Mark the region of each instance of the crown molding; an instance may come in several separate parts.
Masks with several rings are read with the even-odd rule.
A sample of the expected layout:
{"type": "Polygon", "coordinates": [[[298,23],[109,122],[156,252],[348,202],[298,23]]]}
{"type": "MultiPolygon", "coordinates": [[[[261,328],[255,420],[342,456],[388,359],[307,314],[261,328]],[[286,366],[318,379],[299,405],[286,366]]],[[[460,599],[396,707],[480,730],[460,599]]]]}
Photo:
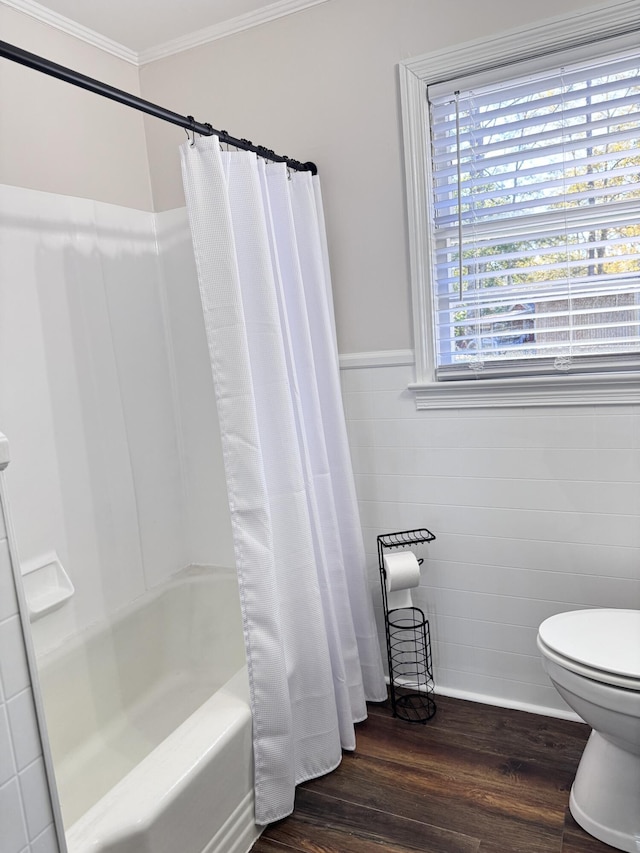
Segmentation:
{"type": "Polygon", "coordinates": [[[276,0],[276,2],[256,10],[169,41],[140,52],[138,56],[138,64],[143,65],[211,42],[245,30],[306,9],[324,3],[329,0],[276,0]]]}
{"type": "Polygon", "coordinates": [[[73,20],[51,10],[32,0],[0,0],[2,4],[63,32],[128,62],[134,65],[138,65],[138,53],[80,24],[73,20]]]}
{"type": "Polygon", "coordinates": [[[472,73],[497,63],[504,64],[543,53],[551,53],[558,50],[630,32],[640,28],[640,5],[637,0],[622,0],[612,6],[592,6],[566,13],[526,26],[502,31],[491,36],[454,45],[441,50],[401,61],[400,65],[421,81],[427,83],[453,76],[472,73]],[[473,56],[470,60],[462,62],[465,67],[461,72],[461,57],[473,56]]]}
{"type": "Polygon", "coordinates": [[[133,50],[99,33],[47,8],[34,0],[0,0],[0,4],[18,11],[130,63],[137,67],[172,55],[289,15],[329,1],[327,0],[279,0],[253,12],[247,13],[139,52],[133,50]]]}

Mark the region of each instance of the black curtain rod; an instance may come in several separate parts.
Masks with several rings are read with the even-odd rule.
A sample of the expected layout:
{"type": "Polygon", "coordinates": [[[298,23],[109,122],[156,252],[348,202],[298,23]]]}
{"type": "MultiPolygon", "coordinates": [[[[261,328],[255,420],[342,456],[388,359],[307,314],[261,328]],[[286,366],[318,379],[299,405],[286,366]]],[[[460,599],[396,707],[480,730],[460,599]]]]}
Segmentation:
{"type": "Polygon", "coordinates": [[[210,123],[199,123],[191,116],[184,116],[113,87],[0,40],[0,56],[120,103],[179,126],[203,136],[217,135],[221,143],[258,154],[262,158],[275,162],[285,162],[290,169],[298,171],[310,171],[313,175],[317,174],[317,168],[313,162],[302,163],[286,156],[278,155],[273,151],[262,146],[257,146],[248,140],[235,138],[226,132],[214,129],[210,123]]]}

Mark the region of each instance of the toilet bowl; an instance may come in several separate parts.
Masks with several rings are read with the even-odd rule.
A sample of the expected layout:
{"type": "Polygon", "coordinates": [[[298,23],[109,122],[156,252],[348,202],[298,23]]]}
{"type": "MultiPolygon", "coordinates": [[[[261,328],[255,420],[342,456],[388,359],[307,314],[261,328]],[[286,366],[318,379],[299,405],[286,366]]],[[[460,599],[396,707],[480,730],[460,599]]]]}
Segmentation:
{"type": "Polygon", "coordinates": [[[594,609],[568,612],[550,617],[540,625],[537,641],[546,672],[563,699],[593,730],[583,753],[570,795],[570,810],[576,821],[590,834],[617,849],[633,853],[640,851],[640,610],[594,609]]]}

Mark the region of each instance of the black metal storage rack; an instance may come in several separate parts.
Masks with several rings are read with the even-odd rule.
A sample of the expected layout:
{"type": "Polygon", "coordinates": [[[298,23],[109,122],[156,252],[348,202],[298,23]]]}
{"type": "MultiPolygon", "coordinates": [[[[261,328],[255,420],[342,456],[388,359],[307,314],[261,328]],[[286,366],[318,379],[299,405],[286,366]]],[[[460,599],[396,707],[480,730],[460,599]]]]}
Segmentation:
{"type": "Polygon", "coordinates": [[[428,530],[424,528],[381,535],[377,537],[380,574],[385,623],[389,673],[390,693],[393,715],[409,722],[426,723],[436,712],[429,623],[423,611],[416,606],[399,608],[389,610],[384,561],[385,549],[403,549],[410,546],[433,541],[437,537],[428,530]]]}

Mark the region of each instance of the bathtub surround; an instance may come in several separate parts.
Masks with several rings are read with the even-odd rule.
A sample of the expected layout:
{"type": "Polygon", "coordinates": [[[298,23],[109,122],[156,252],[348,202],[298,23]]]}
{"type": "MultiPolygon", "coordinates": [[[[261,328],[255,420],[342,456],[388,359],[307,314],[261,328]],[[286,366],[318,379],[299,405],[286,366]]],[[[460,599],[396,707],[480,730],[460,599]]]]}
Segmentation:
{"type": "Polygon", "coordinates": [[[366,718],[366,701],[386,698],[372,606],[365,575],[365,560],[342,406],[328,264],[324,242],[319,179],[304,171],[288,175],[284,164],[267,164],[244,152],[224,153],[215,137],[181,146],[183,175],[215,387],[241,597],[254,726],[256,822],[262,825],[281,819],[292,811],[296,784],[334,769],[341,760],[341,749],[355,749],[354,723],[366,718]]]}
{"type": "Polygon", "coordinates": [[[65,604],[31,625],[38,654],[48,650],[66,637],[102,620],[189,564],[233,565],[226,492],[216,434],[217,423],[201,314],[195,274],[184,211],[160,216],[117,206],[0,185],[0,418],[12,441],[13,462],[7,472],[20,559],[26,566],[54,550],[70,577],[76,592],[65,604]]]}
{"type": "MultiPolygon", "coordinates": [[[[115,617],[153,595],[179,570],[195,563],[234,566],[228,507],[222,469],[215,405],[190,235],[184,210],[158,215],[97,202],[12,187],[0,187],[0,419],[16,437],[14,459],[6,472],[12,493],[21,562],[27,564],[54,548],[74,583],[75,593],[65,604],[32,624],[32,636],[41,658],[64,646],[70,636],[84,637],[93,625],[109,625],[115,617]]],[[[222,825],[226,853],[245,853],[255,832],[252,792],[249,785],[232,826],[222,825]]],[[[25,727],[13,726],[15,755],[28,756],[28,682],[6,696],[8,707],[25,710],[25,727]]],[[[239,773],[251,778],[251,733],[246,699],[242,740],[242,759],[231,758],[239,773]]],[[[23,655],[17,642],[2,645],[1,671],[22,673],[23,655]]],[[[212,786],[220,773],[195,762],[193,740],[177,749],[193,758],[192,775],[212,786]]],[[[52,853],[53,826],[49,826],[34,853],[52,853]]],[[[19,767],[38,790],[37,764],[19,767]]],[[[210,747],[213,718],[205,710],[200,715],[210,747]]],[[[16,607],[2,629],[19,625],[16,607]]],[[[164,775],[164,781],[182,803],[173,780],[164,775]]],[[[78,824],[79,845],[87,840],[78,824]]],[[[8,783],[6,794],[21,789],[8,783]]],[[[148,832],[157,834],[162,818],[148,832]]],[[[31,813],[36,814],[40,800],[34,800],[31,813]]],[[[185,767],[176,774],[185,779],[185,767]]]]}

